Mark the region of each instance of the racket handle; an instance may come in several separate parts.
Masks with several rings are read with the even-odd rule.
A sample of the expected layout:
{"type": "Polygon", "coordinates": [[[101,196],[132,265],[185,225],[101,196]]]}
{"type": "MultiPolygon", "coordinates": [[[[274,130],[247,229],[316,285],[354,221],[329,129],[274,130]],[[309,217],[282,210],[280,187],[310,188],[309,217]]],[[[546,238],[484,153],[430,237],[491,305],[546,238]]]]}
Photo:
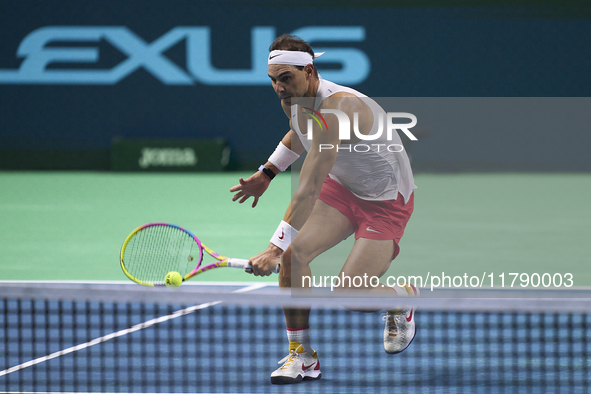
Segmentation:
{"type": "MultiPolygon", "coordinates": [[[[248,262],[249,260],[234,258],[229,258],[227,263],[227,267],[237,268],[246,269],[244,270],[250,269],[252,268],[250,264],[248,262]]],[[[271,272],[275,273],[278,273],[280,269],[280,265],[276,265],[278,266],[271,272]]]]}

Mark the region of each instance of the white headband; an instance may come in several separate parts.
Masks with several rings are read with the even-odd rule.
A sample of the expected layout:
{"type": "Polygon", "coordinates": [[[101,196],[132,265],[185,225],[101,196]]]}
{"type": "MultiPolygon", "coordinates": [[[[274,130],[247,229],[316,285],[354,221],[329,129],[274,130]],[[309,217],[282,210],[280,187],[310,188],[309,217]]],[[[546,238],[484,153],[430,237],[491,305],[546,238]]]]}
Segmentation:
{"type": "Polygon", "coordinates": [[[274,50],[270,52],[268,59],[268,64],[284,64],[300,66],[305,66],[308,64],[313,63],[313,59],[317,58],[325,52],[315,53],[313,58],[309,53],[301,51],[274,50]]]}

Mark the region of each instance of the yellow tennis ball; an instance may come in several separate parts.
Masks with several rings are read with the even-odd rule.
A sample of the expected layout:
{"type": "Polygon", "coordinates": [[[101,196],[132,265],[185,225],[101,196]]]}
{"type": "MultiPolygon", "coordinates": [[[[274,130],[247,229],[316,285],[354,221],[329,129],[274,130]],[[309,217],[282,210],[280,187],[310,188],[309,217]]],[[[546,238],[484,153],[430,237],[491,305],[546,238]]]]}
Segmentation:
{"type": "Polygon", "coordinates": [[[165,277],[165,285],[170,288],[177,288],[181,286],[183,279],[179,272],[171,271],[165,277]]]}

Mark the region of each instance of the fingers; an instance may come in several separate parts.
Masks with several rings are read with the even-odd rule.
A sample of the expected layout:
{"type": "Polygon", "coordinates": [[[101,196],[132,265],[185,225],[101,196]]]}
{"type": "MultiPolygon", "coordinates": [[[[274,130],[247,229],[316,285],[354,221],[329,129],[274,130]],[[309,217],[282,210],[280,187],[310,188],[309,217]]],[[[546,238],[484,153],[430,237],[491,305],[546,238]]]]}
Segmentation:
{"type": "Polygon", "coordinates": [[[249,198],[253,196],[254,200],[252,204],[253,209],[258,203],[259,197],[264,193],[268,186],[268,184],[260,183],[254,175],[245,180],[241,176],[239,179],[240,184],[234,186],[229,189],[231,193],[236,193],[232,198],[232,202],[238,201],[239,203],[243,203],[249,198]]]}
{"type": "Polygon", "coordinates": [[[272,275],[270,274],[272,273],[261,270],[256,270],[254,268],[252,272],[254,276],[260,276],[262,277],[272,275]]]}
{"type": "Polygon", "coordinates": [[[239,181],[240,185],[236,185],[230,188],[229,191],[231,192],[235,192],[241,190],[243,185],[245,185],[245,181],[240,176],[239,181]]]}
{"type": "Polygon", "coordinates": [[[232,197],[232,201],[235,201],[244,196],[244,191],[243,193],[242,191],[237,193],[232,197]]]}
{"type": "Polygon", "coordinates": [[[255,276],[267,276],[271,275],[272,272],[270,271],[265,271],[264,269],[260,268],[259,267],[257,263],[253,263],[252,261],[249,261],[249,265],[250,264],[252,268],[250,270],[245,272],[251,273],[255,276]]]}
{"type": "MultiPolygon", "coordinates": [[[[240,199],[239,203],[241,204],[243,203],[251,197],[251,195],[248,195],[241,191],[237,193],[232,197],[232,201],[234,202],[240,199]]],[[[257,204],[259,199],[259,197],[254,196],[254,200],[252,205],[253,209],[257,204]]]]}

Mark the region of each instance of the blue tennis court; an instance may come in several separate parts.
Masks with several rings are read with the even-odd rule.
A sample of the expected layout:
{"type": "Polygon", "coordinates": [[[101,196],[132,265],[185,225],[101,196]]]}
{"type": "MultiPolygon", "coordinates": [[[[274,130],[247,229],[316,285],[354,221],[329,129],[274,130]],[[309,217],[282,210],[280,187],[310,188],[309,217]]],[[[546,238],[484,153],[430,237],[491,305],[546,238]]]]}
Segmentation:
{"type": "MultiPolygon", "coordinates": [[[[455,393],[470,392],[505,393],[587,392],[590,375],[589,344],[587,339],[591,333],[591,315],[579,313],[529,313],[492,310],[479,312],[435,311],[419,311],[416,316],[418,333],[410,347],[399,355],[387,355],[382,348],[383,323],[379,313],[363,313],[347,311],[343,308],[313,308],[311,320],[313,345],[319,353],[322,375],[320,380],[288,386],[271,385],[269,375],[276,368],[277,361],[287,354],[284,319],[281,308],[275,305],[230,305],[227,295],[244,296],[251,292],[270,297],[277,292],[277,287],[264,285],[208,285],[206,301],[188,305],[172,303],[63,300],[54,302],[50,294],[70,298],[67,285],[44,289],[38,284],[32,292],[39,295],[7,300],[4,290],[0,319],[0,390],[10,392],[234,392],[238,393],[257,392],[378,392],[455,393]],[[217,297],[226,301],[220,303],[210,301],[217,297]]],[[[109,289],[121,291],[121,285],[107,285],[99,288],[95,285],[85,285],[93,297],[109,289]]],[[[177,296],[165,288],[164,301],[177,296]]],[[[123,292],[138,286],[125,285],[123,292]]],[[[13,295],[27,287],[13,289],[13,295]]]]}

